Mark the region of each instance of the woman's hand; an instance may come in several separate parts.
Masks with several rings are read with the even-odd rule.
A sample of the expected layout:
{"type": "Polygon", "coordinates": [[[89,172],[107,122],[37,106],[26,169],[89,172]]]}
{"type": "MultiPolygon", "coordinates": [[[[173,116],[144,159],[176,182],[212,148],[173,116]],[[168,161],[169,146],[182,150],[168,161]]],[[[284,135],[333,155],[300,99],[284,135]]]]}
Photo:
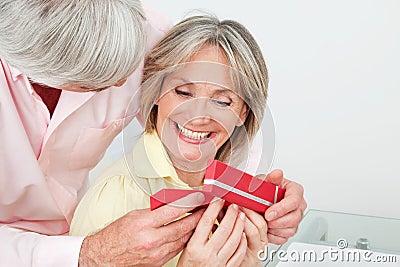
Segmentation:
{"type": "Polygon", "coordinates": [[[205,211],[198,224],[193,235],[189,241],[186,248],[183,251],[177,266],[240,266],[246,254],[247,246],[247,241],[243,231],[244,231],[246,215],[240,211],[237,205],[230,205],[227,210],[225,215],[216,230],[213,231],[215,222],[224,204],[223,200],[218,199],[212,202],[205,211]]]}
{"type": "Polygon", "coordinates": [[[267,234],[268,228],[267,223],[262,215],[256,212],[246,208],[241,207],[240,209],[245,213],[246,217],[245,222],[244,231],[246,235],[247,243],[247,248],[245,257],[241,265],[246,267],[255,266],[260,266],[260,261],[258,258],[258,251],[265,249],[265,247],[268,243],[268,239],[267,234]]]}

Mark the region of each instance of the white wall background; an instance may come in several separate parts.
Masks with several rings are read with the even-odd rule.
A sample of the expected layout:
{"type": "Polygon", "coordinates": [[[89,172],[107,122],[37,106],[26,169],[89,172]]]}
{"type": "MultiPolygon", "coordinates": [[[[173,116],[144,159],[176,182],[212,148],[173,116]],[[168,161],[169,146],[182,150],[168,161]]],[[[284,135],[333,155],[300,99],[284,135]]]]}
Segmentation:
{"type": "MultiPolygon", "coordinates": [[[[287,177],[302,184],[305,189],[305,196],[310,208],[386,217],[400,218],[400,17],[400,0],[301,0],[264,1],[250,0],[245,1],[211,0],[194,1],[172,0],[143,0],[176,23],[195,8],[213,12],[222,19],[234,19],[245,25],[253,34],[263,50],[270,71],[269,104],[275,120],[276,134],[275,160],[272,167],[283,169],[287,177]]],[[[114,150],[106,154],[103,163],[117,158],[121,145],[121,135],[113,142],[114,150]]],[[[138,126],[134,123],[128,127],[139,133],[138,126]]],[[[90,176],[95,177],[102,168],[96,168],[90,176]]]]}
{"type": "Polygon", "coordinates": [[[400,218],[400,57],[400,0],[331,0],[327,1],[309,0],[260,1],[254,0],[241,1],[213,0],[192,1],[174,0],[143,0],[169,17],[174,22],[179,22],[190,10],[199,9],[211,11],[221,18],[235,19],[245,25],[253,34],[262,48],[270,71],[270,93],[269,104],[275,119],[276,131],[276,153],[273,167],[283,169],[287,177],[297,181],[305,187],[305,194],[310,208],[379,216],[400,218]]]}

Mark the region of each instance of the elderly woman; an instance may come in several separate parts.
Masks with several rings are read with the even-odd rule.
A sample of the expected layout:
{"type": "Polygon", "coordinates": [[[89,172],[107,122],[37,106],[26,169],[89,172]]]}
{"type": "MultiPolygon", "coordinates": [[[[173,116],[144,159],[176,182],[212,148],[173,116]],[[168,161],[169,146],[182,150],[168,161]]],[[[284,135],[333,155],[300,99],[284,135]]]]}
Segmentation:
{"type": "MultiPolygon", "coordinates": [[[[123,121],[132,119],[138,114],[140,99],[138,91],[142,76],[143,56],[169,28],[169,24],[162,16],[147,8],[143,9],[139,0],[66,1],[52,0],[2,0],[0,4],[0,118],[1,124],[0,139],[0,248],[3,256],[0,262],[1,266],[78,266],[84,266],[106,261],[116,265],[123,260],[131,264],[165,262],[173,256],[170,251],[181,250],[200,219],[200,214],[194,214],[165,227],[155,227],[152,223],[157,216],[153,213],[135,211],[117,221],[113,226],[87,238],[64,236],[69,230],[69,225],[80,195],[85,191],[85,183],[88,171],[96,165],[113,139],[123,128],[123,121]],[[130,234],[141,226],[155,242],[147,248],[148,240],[130,234]],[[144,217],[149,219],[147,225],[137,218],[144,217]],[[118,235],[130,237],[131,242],[127,242],[118,235]],[[127,108],[132,96],[134,104],[127,108]],[[126,252],[121,255],[120,249],[126,252]]],[[[288,209],[274,208],[278,217],[289,218],[290,224],[284,224],[285,232],[274,232],[274,236],[282,236],[284,241],[294,230],[303,211],[298,206],[303,203],[301,186],[289,182],[293,186],[285,200],[296,205],[288,209]]],[[[176,218],[185,212],[167,206],[162,211],[176,218]]],[[[194,202],[201,201],[192,196],[194,202]]]]}
{"type": "MultiPolygon", "coordinates": [[[[142,90],[142,116],[145,120],[145,132],[137,142],[132,152],[108,169],[88,191],[78,206],[72,221],[70,235],[88,235],[93,234],[133,210],[149,209],[149,196],[164,188],[182,188],[186,189],[202,187],[207,161],[215,158],[235,165],[242,161],[247,152],[246,140],[251,141],[259,129],[266,103],[268,78],[267,70],[261,51],[250,33],[240,24],[234,21],[222,21],[210,16],[193,16],[176,25],[153,49],[146,62],[142,90]]],[[[212,226],[223,206],[223,201],[215,201],[205,210],[195,231],[183,253],[166,264],[173,266],[253,266],[258,263],[257,252],[267,244],[267,224],[263,216],[253,211],[232,205],[227,210],[217,229],[213,232],[212,226]]],[[[147,235],[139,229],[140,235],[147,235]]],[[[156,221],[164,219],[160,217],[156,221]]]]}

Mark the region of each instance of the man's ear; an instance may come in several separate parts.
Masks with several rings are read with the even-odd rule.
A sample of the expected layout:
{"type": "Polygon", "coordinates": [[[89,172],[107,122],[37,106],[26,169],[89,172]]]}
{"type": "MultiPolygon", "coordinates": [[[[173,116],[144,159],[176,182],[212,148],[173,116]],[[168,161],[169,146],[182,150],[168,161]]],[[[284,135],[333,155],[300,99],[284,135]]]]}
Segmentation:
{"type": "Polygon", "coordinates": [[[114,85],[115,87],[119,87],[123,85],[127,80],[128,79],[123,79],[121,80],[114,85]]]}

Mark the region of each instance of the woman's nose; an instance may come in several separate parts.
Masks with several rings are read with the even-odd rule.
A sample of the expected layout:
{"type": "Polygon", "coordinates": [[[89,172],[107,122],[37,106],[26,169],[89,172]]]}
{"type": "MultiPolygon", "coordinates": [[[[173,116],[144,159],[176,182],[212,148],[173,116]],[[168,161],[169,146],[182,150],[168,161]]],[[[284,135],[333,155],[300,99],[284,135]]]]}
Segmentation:
{"type": "Polygon", "coordinates": [[[200,124],[209,123],[213,116],[213,112],[212,106],[210,103],[209,98],[203,97],[198,97],[187,101],[182,105],[185,105],[184,111],[186,118],[192,122],[190,123],[195,123],[200,124]]]}

